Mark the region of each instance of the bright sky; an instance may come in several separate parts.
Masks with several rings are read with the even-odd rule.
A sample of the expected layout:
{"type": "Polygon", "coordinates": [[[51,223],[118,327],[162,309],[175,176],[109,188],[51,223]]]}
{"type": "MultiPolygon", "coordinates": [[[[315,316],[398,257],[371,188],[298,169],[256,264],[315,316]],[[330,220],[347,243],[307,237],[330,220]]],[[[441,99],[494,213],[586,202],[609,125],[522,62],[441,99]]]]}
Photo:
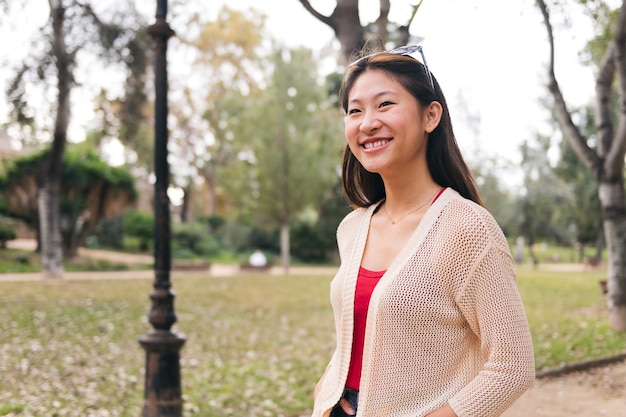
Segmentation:
{"type": "MultiPolygon", "coordinates": [[[[547,96],[545,69],[550,54],[541,17],[533,2],[522,0],[483,0],[479,3],[465,0],[425,0],[411,28],[411,33],[421,37],[429,67],[438,79],[446,95],[460,145],[465,153],[475,156],[497,156],[516,161],[518,145],[524,140],[531,138],[550,115],[540,106],[539,101],[547,96]],[[480,125],[469,130],[467,122],[469,118],[480,120],[480,125]]],[[[329,44],[334,38],[331,30],[306,12],[298,0],[263,1],[253,0],[214,0],[200,3],[210,13],[215,13],[226,1],[230,7],[245,9],[253,7],[268,15],[267,28],[274,37],[290,46],[305,46],[318,50],[329,44]]],[[[592,34],[586,19],[574,20],[575,29],[556,31],[557,43],[557,77],[567,100],[571,106],[585,104],[591,100],[593,92],[593,74],[579,64],[578,53],[592,34]]],[[[391,21],[405,21],[408,9],[407,5],[416,0],[394,0],[391,7],[391,21]]],[[[378,0],[362,0],[362,23],[373,21],[377,14],[378,0]]],[[[136,0],[137,5],[151,20],[156,8],[156,1],[136,0]]],[[[321,13],[329,14],[335,5],[335,0],[310,0],[321,13]]],[[[73,127],[79,130],[86,121],[75,113],[73,127]]],[[[5,69],[0,68],[0,83],[7,74],[5,69]]],[[[0,102],[0,122],[4,117],[5,110],[0,102]]],[[[170,15],[175,12],[175,4],[170,0],[170,15]]],[[[36,17],[32,17],[33,29],[38,26],[36,17]]],[[[3,27],[0,33],[16,29],[3,27]]],[[[0,52],[4,55],[7,51],[5,46],[0,52]]]]}

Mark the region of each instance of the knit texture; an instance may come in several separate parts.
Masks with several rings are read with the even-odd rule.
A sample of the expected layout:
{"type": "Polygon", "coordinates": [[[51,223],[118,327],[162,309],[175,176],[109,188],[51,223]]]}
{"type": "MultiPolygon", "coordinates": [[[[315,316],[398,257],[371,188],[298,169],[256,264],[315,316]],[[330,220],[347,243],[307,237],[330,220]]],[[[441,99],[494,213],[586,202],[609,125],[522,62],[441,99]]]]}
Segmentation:
{"type": "MultiPolygon", "coordinates": [[[[487,210],[448,188],[427,211],[409,241],[385,273],[372,294],[367,319],[359,400],[358,417],[420,417],[448,402],[459,417],[497,417],[534,383],[534,354],[526,315],[516,284],[514,265],[507,242],[500,228],[487,210]]],[[[327,416],[340,397],[348,374],[352,334],[355,284],[375,205],[365,209],[358,209],[347,215],[338,228],[337,236],[341,265],[331,284],[330,296],[335,318],[337,345],[314,405],[313,417],[327,416]]]]}

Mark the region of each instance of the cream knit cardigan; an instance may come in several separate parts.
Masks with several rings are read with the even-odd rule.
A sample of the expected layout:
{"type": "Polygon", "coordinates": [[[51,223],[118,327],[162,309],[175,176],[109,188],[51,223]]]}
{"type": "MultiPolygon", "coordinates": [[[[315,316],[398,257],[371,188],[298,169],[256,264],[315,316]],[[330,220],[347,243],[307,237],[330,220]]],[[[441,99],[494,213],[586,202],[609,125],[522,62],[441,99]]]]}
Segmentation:
{"type": "MultiPolygon", "coordinates": [[[[410,239],[380,280],[372,295],[368,312],[359,400],[358,417],[421,417],[448,402],[459,417],[497,417],[534,383],[534,354],[526,314],[517,288],[513,261],[505,237],[494,219],[484,208],[462,197],[453,189],[446,189],[428,210],[410,239]]],[[[365,209],[358,209],[348,214],[338,227],[337,236],[341,265],[331,284],[330,296],[335,318],[337,344],[314,404],[313,417],[327,416],[342,394],[348,371],[352,339],[354,296],[357,276],[372,216],[377,204],[365,209]]]]}

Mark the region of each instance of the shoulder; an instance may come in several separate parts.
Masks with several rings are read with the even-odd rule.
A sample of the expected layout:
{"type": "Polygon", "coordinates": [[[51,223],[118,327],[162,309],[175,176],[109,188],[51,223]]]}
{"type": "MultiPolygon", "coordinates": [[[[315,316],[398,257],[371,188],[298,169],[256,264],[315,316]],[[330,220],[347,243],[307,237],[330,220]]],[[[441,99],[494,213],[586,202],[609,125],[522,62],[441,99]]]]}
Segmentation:
{"type": "Polygon", "coordinates": [[[447,189],[442,196],[441,207],[439,212],[440,220],[456,234],[461,233],[462,235],[480,237],[490,240],[498,246],[508,246],[505,236],[493,215],[484,207],[470,200],[463,197],[457,192],[452,189],[447,189]]]}
{"type": "Polygon", "coordinates": [[[336,238],[340,250],[347,245],[351,244],[358,235],[362,235],[361,231],[369,225],[369,220],[371,216],[378,204],[378,203],[365,208],[356,208],[344,217],[337,228],[336,238]]]}
{"type": "Polygon", "coordinates": [[[369,217],[370,210],[372,212],[374,205],[366,208],[361,207],[356,208],[345,216],[342,220],[338,226],[337,231],[337,235],[340,236],[346,234],[350,234],[350,230],[356,230],[365,218],[369,217]]]}

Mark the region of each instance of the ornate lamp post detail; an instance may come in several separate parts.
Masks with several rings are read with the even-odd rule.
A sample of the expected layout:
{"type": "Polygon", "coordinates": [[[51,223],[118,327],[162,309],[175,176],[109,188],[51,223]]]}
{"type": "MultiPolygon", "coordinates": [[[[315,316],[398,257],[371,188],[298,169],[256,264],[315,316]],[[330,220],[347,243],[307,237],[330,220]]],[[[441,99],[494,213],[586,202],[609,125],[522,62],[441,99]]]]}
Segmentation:
{"type": "Polygon", "coordinates": [[[146,352],[146,363],[143,417],[182,417],[182,398],[179,353],[185,342],[184,336],[172,332],[171,328],[176,321],[176,315],[174,309],[174,294],[171,290],[170,274],[171,270],[171,262],[170,239],[171,235],[169,199],[167,193],[169,182],[169,169],[167,158],[168,131],[167,126],[168,107],[167,96],[168,83],[167,78],[167,61],[166,56],[168,39],[175,34],[166,22],[167,8],[167,0],[157,0],[156,22],[147,29],[155,42],[155,140],[154,163],[156,179],[154,201],[154,238],[155,278],[150,296],[152,302],[149,320],[154,329],[139,339],[140,344],[146,352]]]}

